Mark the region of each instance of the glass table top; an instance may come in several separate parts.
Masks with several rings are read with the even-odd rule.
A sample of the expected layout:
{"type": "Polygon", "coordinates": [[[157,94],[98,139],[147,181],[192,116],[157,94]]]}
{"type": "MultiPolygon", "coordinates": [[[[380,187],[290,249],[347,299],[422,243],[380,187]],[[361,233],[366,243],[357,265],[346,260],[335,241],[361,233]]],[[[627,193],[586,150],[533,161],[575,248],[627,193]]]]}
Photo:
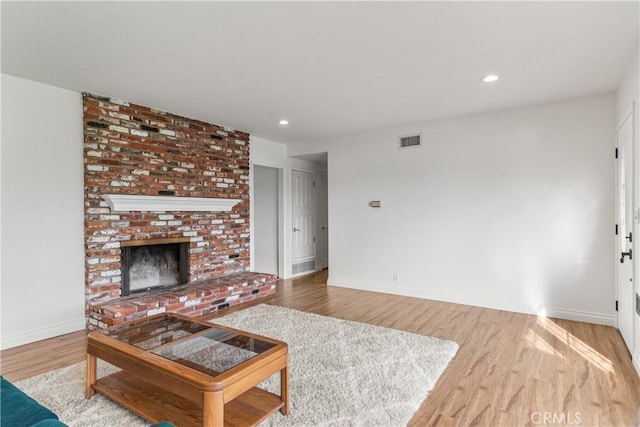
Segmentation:
{"type": "Polygon", "coordinates": [[[275,344],[219,328],[214,325],[210,326],[168,315],[151,318],[100,331],[105,335],[136,347],[145,350],[208,374],[215,376],[230,369],[275,346],[275,344]]]}

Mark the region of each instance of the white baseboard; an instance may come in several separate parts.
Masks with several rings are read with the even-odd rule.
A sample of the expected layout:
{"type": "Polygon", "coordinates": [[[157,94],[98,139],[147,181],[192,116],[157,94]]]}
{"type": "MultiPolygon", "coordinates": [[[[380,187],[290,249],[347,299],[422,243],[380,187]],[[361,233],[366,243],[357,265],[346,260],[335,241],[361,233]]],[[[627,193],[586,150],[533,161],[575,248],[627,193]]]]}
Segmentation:
{"type": "Polygon", "coordinates": [[[65,322],[62,322],[44,327],[1,336],[0,339],[0,349],[4,350],[10,348],[66,334],[80,330],[84,330],[86,327],[86,319],[84,318],[65,322]]]}
{"type": "MultiPolygon", "coordinates": [[[[617,319],[615,315],[611,314],[590,312],[567,309],[550,307],[552,308],[547,308],[547,317],[584,322],[609,326],[616,327],[616,323],[617,319]]],[[[538,314],[536,313],[528,313],[531,314],[538,314]]]]}
{"type": "Polygon", "coordinates": [[[632,358],[634,366],[639,376],[640,376],[640,350],[634,354],[632,358]]]}
{"type": "MultiPolygon", "coordinates": [[[[526,314],[538,315],[535,309],[524,303],[499,299],[458,294],[451,292],[434,291],[427,289],[421,289],[394,284],[364,282],[334,277],[329,277],[326,283],[330,286],[349,288],[426,299],[487,308],[526,314]]],[[[555,307],[545,307],[546,316],[564,319],[611,326],[615,326],[616,318],[614,314],[589,312],[555,307]]]]}
{"type": "Polygon", "coordinates": [[[284,277],[284,279],[294,279],[313,274],[317,273],[323,270],[322,268],[315,268],[317,269],[301,272],[294,275],[290,275],[289,277],[284,277]]]}

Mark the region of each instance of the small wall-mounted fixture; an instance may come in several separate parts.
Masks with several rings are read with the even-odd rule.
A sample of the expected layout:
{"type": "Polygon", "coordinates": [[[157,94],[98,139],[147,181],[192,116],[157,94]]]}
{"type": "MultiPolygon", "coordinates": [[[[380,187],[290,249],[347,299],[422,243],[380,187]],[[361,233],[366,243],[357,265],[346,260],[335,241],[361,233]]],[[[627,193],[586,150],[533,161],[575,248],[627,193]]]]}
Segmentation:
{"type": "Polygon", "coordinates": [[[371,201],[369,204],[370,207],[379,208],[381,207],[381,202],[379,201],[371,201]]]}
{"type": "Polygon", "coordinates": [[[399,136],[398,141],[398,145],[399,149],[413,148],[417,147],[421,147],[421,134],[415,134],[412,135],[399,136]]]}

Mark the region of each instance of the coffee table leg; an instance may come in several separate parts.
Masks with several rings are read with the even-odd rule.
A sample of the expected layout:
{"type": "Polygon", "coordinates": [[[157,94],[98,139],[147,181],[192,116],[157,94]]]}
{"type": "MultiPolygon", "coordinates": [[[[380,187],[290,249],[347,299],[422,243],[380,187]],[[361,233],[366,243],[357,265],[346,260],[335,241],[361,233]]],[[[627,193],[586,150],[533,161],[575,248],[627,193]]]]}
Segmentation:
{"type": "Polygon", "coordinates": [[[203,427],[223,427],[224,423],[224,401],[222,392],[204,392],[203,399],[203,427]]]}
{"type": "Polygon", "coordinates": [[[86,382],[85,397],[89,399],[96,393],[91,386],[96,382],[97,372],[97,360],[95,356],[87,353],[86,358],[86,382]]]}
{"type": "Polygon", "coordinates": [[[284,404],[280,411],[284,415],[289,415],[289,404],[288,381],[288,367],[283,368],[281,371],[281,376],[280,380],[281,384],[281,399],[283,400],[284,404]]]}

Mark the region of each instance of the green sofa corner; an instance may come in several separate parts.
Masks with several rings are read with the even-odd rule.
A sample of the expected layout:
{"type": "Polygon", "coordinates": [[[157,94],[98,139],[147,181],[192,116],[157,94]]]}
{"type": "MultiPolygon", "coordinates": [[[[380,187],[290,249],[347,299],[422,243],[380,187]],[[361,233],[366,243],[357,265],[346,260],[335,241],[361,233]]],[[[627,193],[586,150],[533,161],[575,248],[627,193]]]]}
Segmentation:
{"type": "Polygon", "coordinates": [[[67,426],[59,421],[57,415],[20,390],[2,376],[0,376],[0,427],[27,427],[31,426],[44,427],[54,427],[67,426]]]}
{"type": "MultiPolygon", "coordinates": [[[[20,390],[14,385],[0,375],[0,427],[67,427],[64,423],[59,420],[57,415],[20,390]]],[[[169,422],[161,422],[150,427],[175,427],[175,425],[169,422]]]]}

